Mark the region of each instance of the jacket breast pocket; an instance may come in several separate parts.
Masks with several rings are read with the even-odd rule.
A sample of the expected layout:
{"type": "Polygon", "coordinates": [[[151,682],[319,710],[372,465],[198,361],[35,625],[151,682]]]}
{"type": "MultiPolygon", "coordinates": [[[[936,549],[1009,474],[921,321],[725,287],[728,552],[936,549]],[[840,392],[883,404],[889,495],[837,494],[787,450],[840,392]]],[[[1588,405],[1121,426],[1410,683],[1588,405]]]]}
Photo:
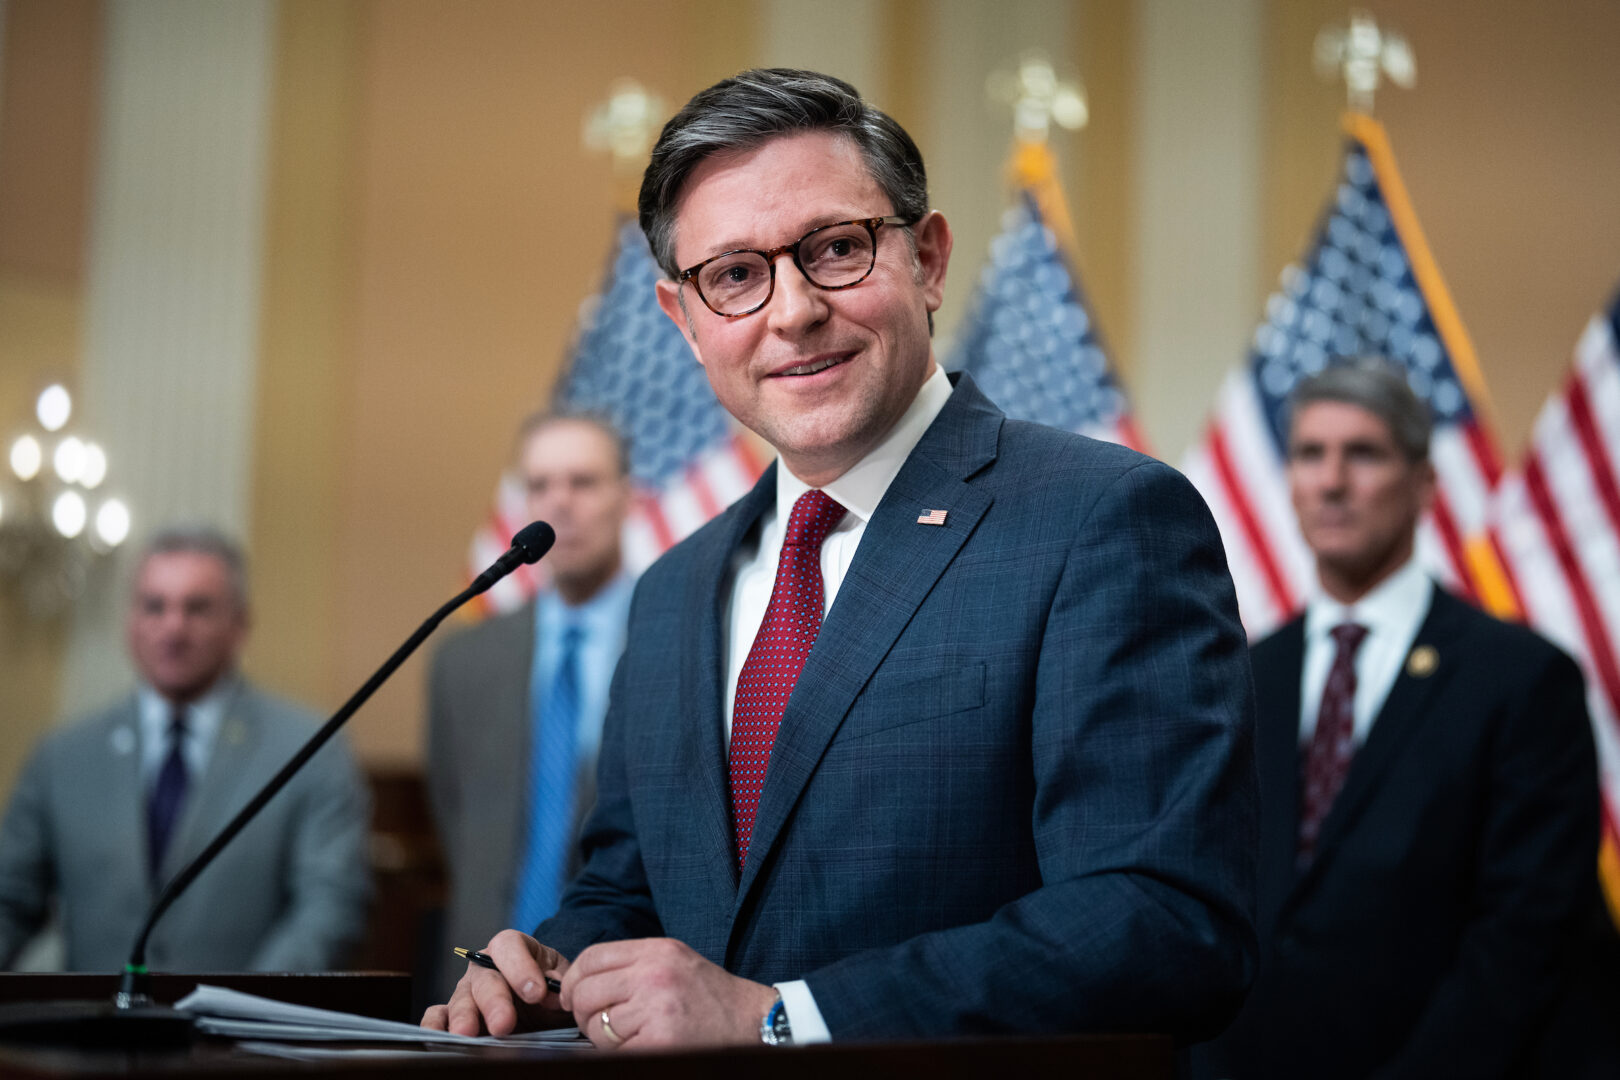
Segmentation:
{"type": "Polygon", "coordinates": [[[839,740],[855,739],[929,720],[982,708],[986,700],[986,666],[982,660],[952,660],[943,663],[936,659],[929,663],[882,665],[858,698],[850,716],[840,732],[839,740]]]}

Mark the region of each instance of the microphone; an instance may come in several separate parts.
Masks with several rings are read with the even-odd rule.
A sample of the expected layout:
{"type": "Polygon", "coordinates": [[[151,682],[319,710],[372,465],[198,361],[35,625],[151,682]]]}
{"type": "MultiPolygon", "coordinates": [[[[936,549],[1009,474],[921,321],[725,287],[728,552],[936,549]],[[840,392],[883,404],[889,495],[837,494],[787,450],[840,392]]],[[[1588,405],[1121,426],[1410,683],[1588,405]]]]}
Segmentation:
{"type": "Polygon", "coordinates": [[[148,993],[150,982],[145,957],[147,941],[157,921],[191,883],[309,760],[450,614],[522,565],[533,564],[543,557],[555,543],[555,532],[549,524],[536,520],[516,533],[510,548],[460,593],[437,609],[368,679],[221,830],[200,853],[167,883],[152,907],[132,949],[110,1009],[105,1004],[80,1002],[34,1003],[0,1007],[0,1042],[21,1038],[31,1042],[73,1041],[79,1044],[130,1046],[177,1045],[188,1041],[194,1031],[189,1014],[153,1004],[148,993]]]}
{"type": "MultiPolygon", "coordinates": [[[[514,536],[510,548],[475,579],[470,588],[469,597],[484,592],[519,566],[535,563],[548,552],[555,542],[555,532],[550,525],[542,521],[535,521],[522,529],[514,536]]],[[[456,607],[460,604],[452,600],[456,607]]]]}

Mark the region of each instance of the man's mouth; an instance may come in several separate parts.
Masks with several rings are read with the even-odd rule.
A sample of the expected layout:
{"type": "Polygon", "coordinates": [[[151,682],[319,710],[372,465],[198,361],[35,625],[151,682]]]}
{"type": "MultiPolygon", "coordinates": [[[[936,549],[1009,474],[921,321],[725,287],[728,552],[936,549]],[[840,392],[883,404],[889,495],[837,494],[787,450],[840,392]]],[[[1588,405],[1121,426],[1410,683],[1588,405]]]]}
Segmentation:
{"type": "Polygon", "coordinates": [[[783,369],[774,373],[778,376],[801,376],[814,374],[847,361],[851,358],[851,354],[841,354],[834,356],[818,358],[809,362],[783,369]]]}

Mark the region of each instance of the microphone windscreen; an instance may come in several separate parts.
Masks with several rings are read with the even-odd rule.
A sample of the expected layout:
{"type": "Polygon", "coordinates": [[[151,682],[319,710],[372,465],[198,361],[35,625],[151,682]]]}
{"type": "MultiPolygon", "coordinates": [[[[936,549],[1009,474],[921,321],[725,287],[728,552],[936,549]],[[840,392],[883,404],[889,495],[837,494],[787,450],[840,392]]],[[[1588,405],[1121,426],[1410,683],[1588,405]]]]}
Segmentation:
{"type": "Polygon", "coordinates": [[[512,546],[522,552],[522,563],[534,564],[549,551],[556,539],[554,529],[545,521],[535,521],[522,529],[513,537],[512,546]]]}

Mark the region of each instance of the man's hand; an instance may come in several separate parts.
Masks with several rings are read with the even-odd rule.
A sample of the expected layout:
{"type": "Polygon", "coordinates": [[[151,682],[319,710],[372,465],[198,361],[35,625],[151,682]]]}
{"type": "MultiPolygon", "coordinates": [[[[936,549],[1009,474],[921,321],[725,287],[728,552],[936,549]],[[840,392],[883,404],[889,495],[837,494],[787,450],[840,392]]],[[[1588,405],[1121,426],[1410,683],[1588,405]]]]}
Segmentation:
{"type": "Polygon", "coordinates": [[[557,995],[546,989],[545,976],[562,977],[569,968],[569,961],[554,950],[517,931],[505,930],[496,935],[482,951],[498,965],[495,971],[469,962],[466,974],[459,981],[448,1004],[431,1006],[424,1014],[419,1026],[466,1035],[502,1035],[565,1025],[570,1017],[559,1005],[557,995]]]}
{"type": "Polygon", "coordinates": [[[777,994],[772,987],[734,976],[700,956],[687,945],[672,939],[642,939],[598,944],[583,950],[562,979],[561,1004],[572,1012],[579,1028],[602,1049],[759,1044],[759,1024],[777,994]]]}

